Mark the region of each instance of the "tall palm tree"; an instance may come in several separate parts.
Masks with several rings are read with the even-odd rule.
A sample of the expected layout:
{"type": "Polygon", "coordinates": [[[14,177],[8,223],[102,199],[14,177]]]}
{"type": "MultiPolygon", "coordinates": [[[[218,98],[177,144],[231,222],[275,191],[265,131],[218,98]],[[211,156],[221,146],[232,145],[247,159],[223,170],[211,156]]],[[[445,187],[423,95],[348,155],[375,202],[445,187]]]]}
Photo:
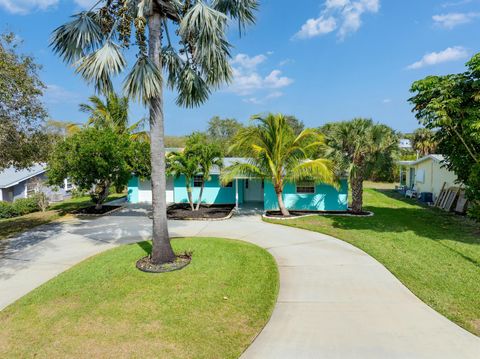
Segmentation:
{"type": "Polygon", "coordinates": [[[411,136],[412,140],[412,147],[419,155],[424,156],[435,153],[436,148],[438,144],[435,138],[435,132],[426,128],[420,128],[415,130],[411,136]]]}
{"type": "Polygon", "coordinates": [[[178,178],[183,175],[185,177],[187,193],[188,200],[192,211],[196,210],[195,209],[192,193],[192,184],[194,177],[199,171],[199,165],[198,158],[191,153],[183,152],[180,153],[176,152],[172,152],[167,155],[167,175],[172,176],[178,178]]]}
{"type": "Polygon", "coordinates": [[[130,46],[133,26],[138,51],[137,60],[124,82],[124,88],[128,97],[141,100],[149,109],[151,148],[153,223],[153,246],[150,261],[155,264],[167,263],[176,259],[169,240],[166,212],[166,193],[163,96],[163,84],[167,85],[178,92],[177,105],[189,107],[198,106],[208,99],[210,91],[231,80],[232,72],[229,62],[231,46],[226,37],[230,18],[238,21],[240,30],[255,21],[255,11],[258,6],[258,0],[208,0],[202,1],[180,0],[99,0],[90,10],[74,15],[72,20],[53,31],[52,47],[67,63],[75,64],[77,72],[100,91],[107,93],[112,90],[112,77],[125,70],[126,60],[122,51],[130,46]],[[162,70],[167,73],[165,82],[162,70]],[[170,36],[170,32],[175,33],[175,37],[170,36]]]}
{"type": "Polygon", "coordinates": [[[256,116],[252,118],[255,125],[240,130],[232,147],[249,159],[247,163],[236,163],[222,171],[221,179],[223,183],[228,183],[239,175],[268,180],[272,180],[281,214],[288,217],[289,213],[283,201],[283,191],[286,183],[307,180],[332,184],[335,183],[331,160],[321,158],[312,160],[308,157],[324,144],[322,136],[316,131],[309,129],[304,130],[296,135],[286,116],[279,114],[269,114],[265,117],[256,116]]]}
{"type": "Polygon", "coordinates": [[[129,134],[132,140],[148,140],[148,134],[144,131],[140,131],[145,121],[142,119],[129,126],[129,101],[128,97],[124,97],[119,95],[114,92],[110,92],[105,97],[105,102],[98,96],[94,95],[89,98],[89,104],[82,103],[79,107],[82,112],[89,114],[89,118],[86,125],[102,129],[111,129],[115,132],[121,134],[129,134]]]}
{"type": "Polygon", "coordinates": [[[326,142],[329,148],[326,152],[327,157],[331,159],[336,165],[337,169],[344,172],[348,172],[350,185],[352,193],[352,211],[355,213],[361,213],[363,209],[363,183],[373,169],[380,156],[390,153],[398,148],[398,138],[392,129],[387,126],[373,123],[373,120],[359,118],[351,121],[332,123],[325,126],[321,129],[326,137],[326,142]]]}

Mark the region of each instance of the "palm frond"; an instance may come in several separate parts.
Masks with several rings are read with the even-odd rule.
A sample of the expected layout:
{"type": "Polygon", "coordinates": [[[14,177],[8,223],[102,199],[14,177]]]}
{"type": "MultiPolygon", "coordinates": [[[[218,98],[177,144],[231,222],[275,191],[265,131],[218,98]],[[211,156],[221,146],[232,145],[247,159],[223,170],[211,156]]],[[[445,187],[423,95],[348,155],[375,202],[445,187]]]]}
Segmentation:
{"type": "Polygon", "coordinates": [[[73,20],[55,29],[52,34],[50,45],[55,53],[62,57],[65,62],[72,63],[85,55],[85,53],[96,49],[100,44],[104,37],[99,23],[97,14],[94,12],[82,12],[72,16],[73,20]]]}
{"type": "Polygon", "coordinates": [[[178,87],[178,96],[176,101],[177,105],[182,106],[189,108],[195,107],[200,105],[205,102],[208,98],[210,94],[210,89],[201,76],[198,72],[189,66],[186,66],[183,70],[179,79],[177,89],[178,87]]]}
{"type": "Polygon", "coordinates": [[[241,163],[237,162],[221,171],[220,180],[223,185],[225,185],[234,180],[235,178],[240,176],[254,178],[267,178],[266,173],[259,167],[252,163],[241,163]]]}
{"type": "Polygon", "coordinates": [[[113,88],[111,80],[111,77],[121,72],[126,67],[126,62],[119,46],[108,39],[101,48],[80,60],[79,65],[76,70],[87,82],[94,84],[97,91],[105,93],[112,92],[113,88]]]}
{"type": "Polygon", "coordinates": [[[184,62],[172,46],[167,46],[162,49],[162,61],[164,68],[167,72],[168,76],[167,84],[172,90],[176,86],[181,75],[182,70],[184,66],[184,62]]]}
{"type": "Polygon", "coordinates": [[[140,56],[125,80],[124,85],[124,92],[128,97],[142,102],[146,104],[151,99],[160,96],[162,92],[162,73],[148,57],[140,56]]]}
{"type": "Polygon", "coordinates": [[[234,19],[238,20],[240,33],[244,30],[247,25],[255,23],[255,11],[257,11],[259,6],[258,0],[213,0],[213,7],[219,11],[224,13],[234,19]]]}
{"type": "Polygon", "coordinates": [[[298,164],[294,167],[287,173],[285,178],[289,181],[294,182],[305,180],[312,180],[318,183],[319,182],[325,183],[333,185],[338,185],[338,184],[334,177],[333,172],[333,164],[330,160],[326,159],[318,159],[314,160],[310,160],[304,161],[298,164]]]}

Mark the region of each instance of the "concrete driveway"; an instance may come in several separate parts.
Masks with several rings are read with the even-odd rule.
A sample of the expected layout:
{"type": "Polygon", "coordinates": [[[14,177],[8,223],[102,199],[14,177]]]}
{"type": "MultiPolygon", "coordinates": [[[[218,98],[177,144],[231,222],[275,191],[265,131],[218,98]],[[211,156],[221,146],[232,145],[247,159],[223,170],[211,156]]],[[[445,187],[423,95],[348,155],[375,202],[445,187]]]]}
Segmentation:
{"type": "MultiPolygon", "coordinates": [[[[171,236],[213,236],[245,240],[265,248],[276,258],[280,273],[280,293],[272,318],[241,358],[471,358],[480,359],[480,339],[447,320],[418,299],[378,262],[357,248],[334,238],[316,233],[262,222],[258,216],[238,215],[229,220],[217,222],[177,221],[169,223],[171,236]]],[[[89,256],[120,244],[134,242],[151,237],[151,223],[142,207],[132,207],[113,215],[93,220],[80,220],[63,224],[57,223],[41,227],[0,244],[0,308],[3,308],[36,287],[89,256]]]]}

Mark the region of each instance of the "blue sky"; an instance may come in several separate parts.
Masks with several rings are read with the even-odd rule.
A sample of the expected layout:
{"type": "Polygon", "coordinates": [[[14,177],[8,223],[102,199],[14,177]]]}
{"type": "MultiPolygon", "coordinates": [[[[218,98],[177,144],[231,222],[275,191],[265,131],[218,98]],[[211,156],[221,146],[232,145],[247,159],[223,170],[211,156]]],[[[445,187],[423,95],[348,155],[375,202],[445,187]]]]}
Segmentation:
{"type": "MultiPolygon", "coordinates": [[[[312,127],[328,122],[350,119],[357,116],[368,117],[404,132],[412,130],[418,126],[407,102],[411,82],[431,74],[437,75],[463,71],[465,63],[472,54],[479,52],[478,35],[480,31],[480,0],[303,0],[296,3],[289,0],[262,0],[257,22],[241,39],[233,28],[229,37],[234,46],[232,64],[235,74],[234,83],[214,93],[206,104],[199,108],[188,110],[175,107],[175,94],[167,93],[165,98],[166,130],[168,134],[179,135],[205,129],[208,119],[215,115],[233,117],[246,122],[251,115],[268,111],[293,114],[312,127]]],[[[44,99],[52,119],[77,122],[85,122],[85,114],[78,112],[78,104],[85,101],[94,92],[50,51],[48,46],[51,30],[67,21],[69,15],[86,7],[94,0],[0,0],[0,15],[2,30],[14,31],[23,41],[23,51],[33,55],[43,67],[41,77],[48,87],[44,99]]],[[[132,121],[147,114],[141,106],[133,106],[132,121]]]]}

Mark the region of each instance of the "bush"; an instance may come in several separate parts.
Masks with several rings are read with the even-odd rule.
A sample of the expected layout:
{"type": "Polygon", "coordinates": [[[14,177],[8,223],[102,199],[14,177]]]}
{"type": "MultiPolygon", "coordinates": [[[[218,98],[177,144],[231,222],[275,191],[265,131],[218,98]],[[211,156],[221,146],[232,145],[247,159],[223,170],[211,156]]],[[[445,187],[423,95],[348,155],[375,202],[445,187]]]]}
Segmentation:
{"type": "Polygon", "coordinates": [[[16,216],[16,214],[14,209],[12,203],[6,202],[4,201],[0,201],[0,219],[9,218],[16,216]]]}
{"type": "Polygon", "coordinates": [[[40,207],[38,203],[38,198],[34,197],[30,197],[32,198],[24,198],[18,199],[13,202],[13,208],[15,212],[15,215],[19,216],[38,211],[40,210],[40,207]]]}

